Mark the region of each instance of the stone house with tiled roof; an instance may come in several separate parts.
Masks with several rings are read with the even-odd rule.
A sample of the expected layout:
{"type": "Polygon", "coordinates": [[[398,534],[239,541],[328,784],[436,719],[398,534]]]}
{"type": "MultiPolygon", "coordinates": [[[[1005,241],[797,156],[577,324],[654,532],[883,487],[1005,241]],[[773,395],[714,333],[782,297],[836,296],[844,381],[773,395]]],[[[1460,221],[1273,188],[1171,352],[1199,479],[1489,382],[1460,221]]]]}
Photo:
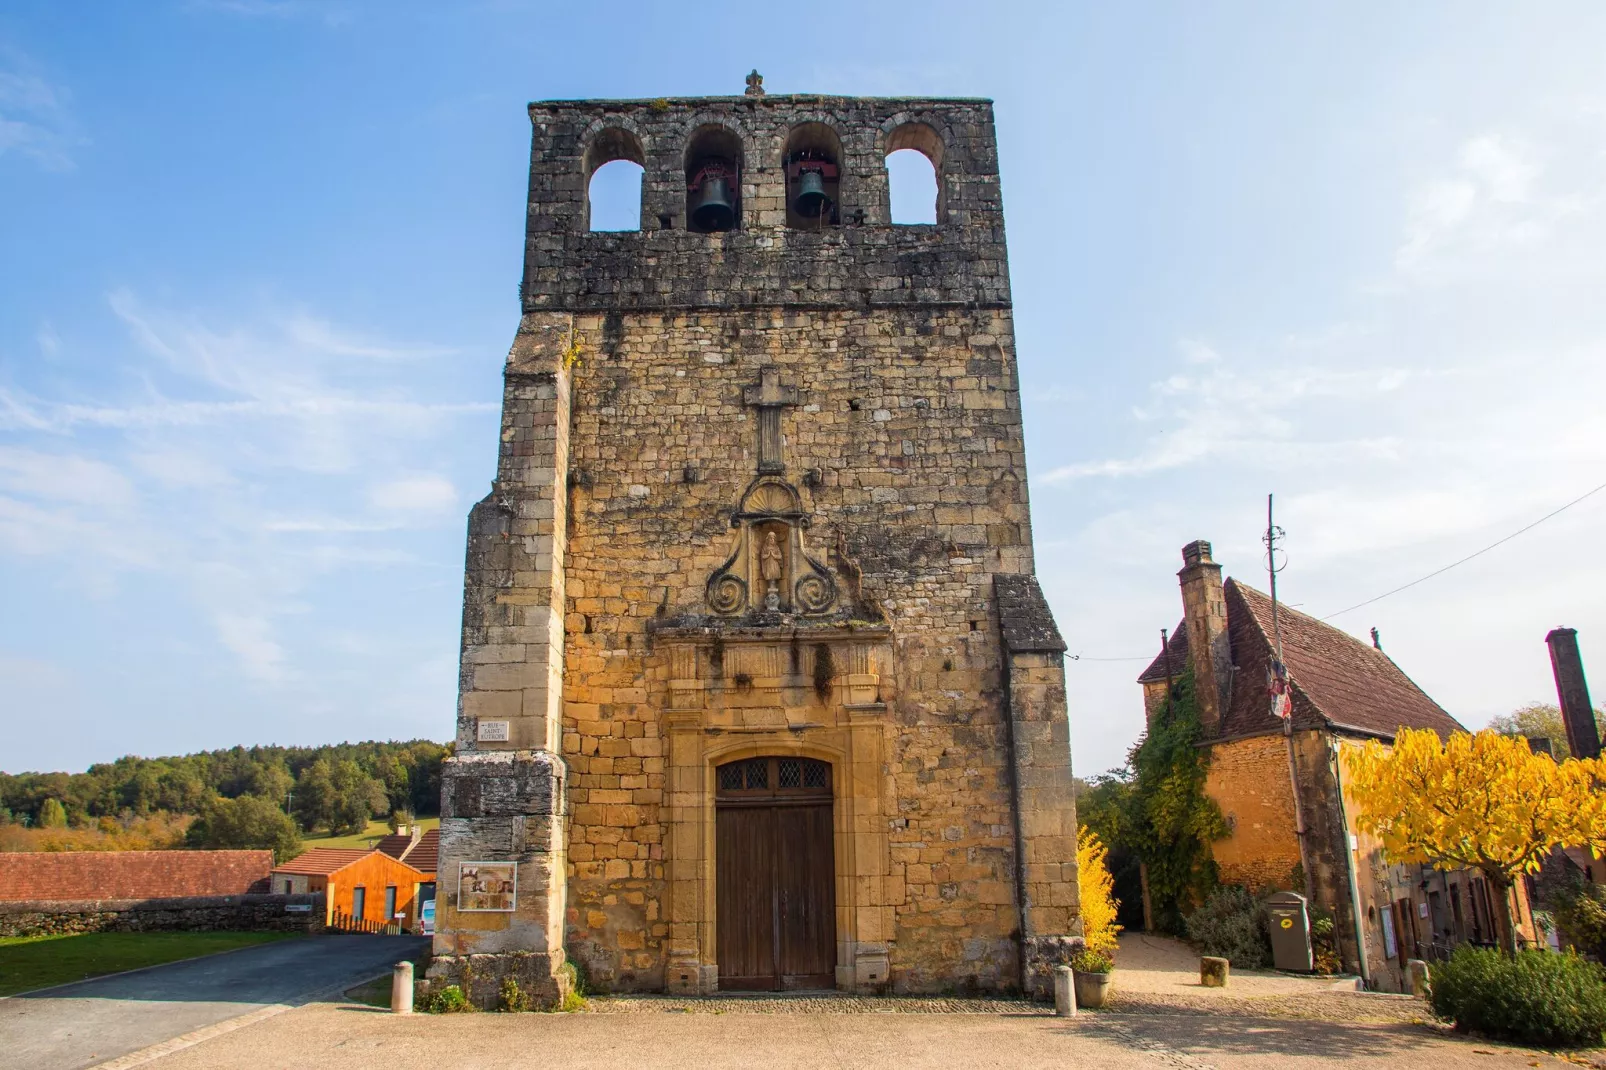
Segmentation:
{"type": "MultiPolygon", "coordinates": [[[[1429,958],[1461,942],[1492,943],[1495,938],[1492,890],[1475,871],[1436,872],[1421,867],[1386,865],[1378,843],[1355,828],[1355,808],[1344,783],[1342,755],[1372,739],[1390,743],[1401,728],[1428,729],[1445,736],[1465,729],[1380,649],[1306,614],[1279,605],[1274,628],[1271,597],[1233,578],[1225,580],[1206,540],[1184,546],[1180,579],[1184,616],[1167,648],[1139,676],[1149,718],[1165,704],[1169,680],[1192,668],[1204,746],[1211,752],[1205,791],[1220,806],[1230,832],[1212,847],[1222,883],[1300,891],[1333,916],[1343,966],[1366,976],[1373,988],[1404,991],[1404,962],[1411,957],[1429,958]],[[1290,686],[1291,712],[1288,729],[1271,708],[1269,682],[1278,633],[1290,686]]],[[[1532,920],[1525,901],[1518,901],[1516,916],[1532,939],[1532,920]]]]}

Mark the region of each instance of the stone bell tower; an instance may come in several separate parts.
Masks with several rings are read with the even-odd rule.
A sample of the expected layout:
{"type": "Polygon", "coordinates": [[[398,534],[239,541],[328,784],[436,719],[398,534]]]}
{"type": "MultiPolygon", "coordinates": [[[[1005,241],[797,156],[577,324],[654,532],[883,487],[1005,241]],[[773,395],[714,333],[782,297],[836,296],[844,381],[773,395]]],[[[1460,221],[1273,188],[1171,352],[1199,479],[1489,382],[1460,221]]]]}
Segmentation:
{"type": "Polygon", "coordinates": [[[598,989],[707,993],[736,989],[1045,991],[1049,966],[1081,931],[1062,643],[1035,579],[994,126],[988,101],[765,95],[756,72],[741,97],[534,103],[521,322],[508,356],[497,479],[470,515],[456,753],[445,765],[435,982],[467,983],[476,1002],[491,1003],[504,976],[545,1000],[562,995],[567,954],[598,989]],[[643,168],[639,231],[592,232],[588,188],[596,169],[619,159],[643,168]],[[893,225],[885,157],[901,148],[924,154],[938,180],[935,224],[893,225]]]}

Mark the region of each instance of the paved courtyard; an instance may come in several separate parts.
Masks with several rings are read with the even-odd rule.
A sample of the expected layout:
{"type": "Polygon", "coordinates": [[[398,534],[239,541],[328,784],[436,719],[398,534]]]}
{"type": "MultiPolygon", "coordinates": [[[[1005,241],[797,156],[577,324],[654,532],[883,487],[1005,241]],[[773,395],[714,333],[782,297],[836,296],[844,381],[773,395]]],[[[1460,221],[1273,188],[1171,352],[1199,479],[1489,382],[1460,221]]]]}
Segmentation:
{"type": "MultiPolygon", "coordinates": [[[[1419,1000],[1344,991],[1332,981],[1265,973],[1237,973],[1227,991],[1199,987],[1194,955],[1175,941],[1137,935],[1123,939],[1114,1008],[1059,1020],[1045,1006],[1003,999],[875,998],[823,995],[686,999],[656,996],[594,998],[586,1011],[569,1014],[475,1014],[398,1016],[327,993],[314,1001],[316,987],[373,975],[418,945],[397,938],[335,937],[276,944],[0,1002],[0,1065],[37,1070],[133,1070],[260,1070],[271,1068],[425,1070],[496,1066],[634,1070],[667,1067],[785,1070],[792,1067],[1060,1067],[1295,1068],[1433,1066],[1436,1070],[1566,1066],[1555,1056],[1455,1036],[1430,1022],[1419,1000]]],[[[1606,1066],[1599,1056],[1570,1057],[1576,1063],[1606,1066]]]]}
{"type": "Polygon", "coordinates": [[[390,1070],[476,1070],[488,1066],[626,1070],[657,1068],[797,1070],[821,1068],[1002,1068],[1083,1066],[1105,1068],[1300,1068],[1432,1066],[1436,1070],[1466,1067],[1484,1070],[1567,1064],[1553,1057],[1441,1035],[1419,1026],[1162,1015],[1085,1014],[1072,1021],[1034,1013],[840,1013],[796,1012],[744,1013],[737,1000],[727,1008],[707,1004],[710,1013],[654,1011],[626,1014],[395,1016],[373,1008],[327,1004],[311,1005],[212,1039],[149,1064],[155,1070],[261,1070],[265,1067],[347,1070],[383,1066],[390,1070]]]}

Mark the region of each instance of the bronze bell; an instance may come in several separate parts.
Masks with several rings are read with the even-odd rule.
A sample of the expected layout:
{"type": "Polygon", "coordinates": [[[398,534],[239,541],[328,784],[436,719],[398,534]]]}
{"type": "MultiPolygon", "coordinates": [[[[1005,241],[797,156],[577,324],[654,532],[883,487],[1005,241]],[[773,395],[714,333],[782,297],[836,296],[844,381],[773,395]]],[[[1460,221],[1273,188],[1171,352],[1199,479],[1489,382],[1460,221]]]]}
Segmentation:
{"type": "Polygon", "coordinates": [[[735,210],[731,200],[727,178],[722,169],[706,168],[698,175],[691,200],[690,217],[695,228],[707,232],[732,230],[735,220],[735,210]]]}
{"type": "Polygon", "coordinates": [[[807,218],[818,218],[829,204],[829,199],[825,190],[824,176],[821,170],[809,168],[800,170],[797,177],[797,193],[793,200],[793,209],[800,216],[807,218]]]}

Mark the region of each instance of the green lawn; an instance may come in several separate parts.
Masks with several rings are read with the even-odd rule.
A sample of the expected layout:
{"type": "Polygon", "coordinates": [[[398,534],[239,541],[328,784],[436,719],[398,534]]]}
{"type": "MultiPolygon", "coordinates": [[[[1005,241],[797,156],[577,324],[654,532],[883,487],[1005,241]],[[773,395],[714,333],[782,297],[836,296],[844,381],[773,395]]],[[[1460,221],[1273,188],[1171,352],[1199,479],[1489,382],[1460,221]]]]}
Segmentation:
{"type": "MultiPolygon", "coordinates": [[[[382,837],[390,833],[388,820],[372,820],[365,831],[359,834],[336,836],[325,833],[305,835],[302,840],[304,848],[370,848],[382,837]]],[[[438,828],[440,823],[440,817],[419,818],[417,822],[425,831],[438,828]]]]}
{"type": "Polygon", "coordinates": [[[108,932],[58,936],[24,937],[0,937],[0,996],[81,980],[92,977],[216,953],[288,938],[296,934],[264,932],[108,932]]]}

